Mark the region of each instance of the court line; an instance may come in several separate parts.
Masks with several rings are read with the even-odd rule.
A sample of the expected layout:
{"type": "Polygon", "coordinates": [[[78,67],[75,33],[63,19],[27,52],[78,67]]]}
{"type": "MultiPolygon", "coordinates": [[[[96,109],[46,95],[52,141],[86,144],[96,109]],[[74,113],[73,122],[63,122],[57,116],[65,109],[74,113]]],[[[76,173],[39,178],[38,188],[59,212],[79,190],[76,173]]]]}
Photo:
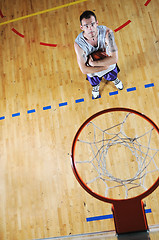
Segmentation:
{"type": "Polygon", "coordinates": [[[59,107],[65,106],[69,104],[66,102],[62,102],[64,103],[59,103],[59,107]]]}
{"type": "Polygon", "coordinates": [[[18,32],[16,29],[12,28],[11,30],[19,36],[23,38],[24,38],[24,35],[18,32]]]}
{"type": "Polygon", "coordinates": [[[3,117],[0,117],[0,120],[4,120],[5,118],[5,116],[1,116],[3,117]]]}
{"type": "Polygon", "coordinates": [[[51,109],[51,105],[43,107],[43,110],[47,110],[51,109]]]}
{"type": "Polygon", "coordinates": [[[127,88],[127,92],[135,91],[136,89],[136,87],[131,87],[133,88],[127,88]]]}
{"type": "Polygon", "coordinates": [[[131,20],[129,20],[123,24],[119,27],[114,30],[114,32],[116,32],[127,26],[130,22],[131,24],[131,20]]]}
{"type": "Polygon", "coordinates": [[[109,96],[117,95],[118,93],[118,91],[113,91],[115,92],[109,92],[109,96]]]}
{"type": "Polygon", "coordinates": [[[109,215],[104,215],[92,217],[86,218],[86,220],[87,222],[100,220],[111,219],[113,218],[113,214],[107,214],[109,215]]]}
{"type": "Polygon", "coordinates": [[[79,103],[84,102],[84,98],[79,99],[75,100],[75,103],[79,103]]]}
{"type": "MultiPolygon", "coordinates": [[[[154,83],[152,83],[144,85],[145,89],[149,88],[154,87],[154,83]]],[[[59,103],[59,107],[67,106],[68,104],[68,102],[61,102],[63,103],[59,103]]],[[[77,99],[76,98],[75,103],[79,103],[84,102],[84,98],[80,98],[82,99],[77,99]]],[[[136,87],[131,87],[133,88],[127,88],[127,92],[135,91],[136,89],[136,87]]],[[[118,94],[118,91],[113,91],[115,92],[109,92],[109,96],[112,96],[118,94]]],[[[43,110],[47,110],[51,109],[51,105],[50,105],[43,107],[43,110]]],[[[12,117],[15,117],[20,116],[20,112],[12,114],[12,117]]],[[[36,110],[34,109],[30,110],[27,111],[28,115],[30,113],[36,112],[36,110]]],[[[0,119],[1,120],[5,120],[6,118],[5,116],[1,116],[0,119]]],[[[95,99],[92,96],[92,100],[95,100],[97,99],[95,99]]],[[[101,96],[100,94],[99,98],[96,98],[98,99],[102,97],[101,96]]]]}
{"type": "Polygon", "coordinates": [[[79,0],[74,2],[73,2],[62,5],[49,9],[41,11],[35,13],[20,17],[15,19],[9,20],[5,22],[0,23],[0,27],[2,25],[8,24],[13,22],[17,22],[17,21],[21,20],[35,16],[46,13],[57,10],[67,7],[77,4],[87,1],[89,0],[79,0]]]}
{"type": "Polygon", "coordinates": [[[147,0],[145,4],[143,5],[147,6],[151,1],[152,0],[147,0]]]}
{"type": "Polygon", "coordinates": [[[27,113],[28,114],[36,112],[35,109],[31,109],[33,110],[28,110],[27,113]]]}
{"type": "Polygon", "coordinates": [[[5,17],[2,12],[0,8],[0,14],[1,18],[4,18],[5,17]]]}
{"type": "MultiPolygon", "coordinates": [[[[86,218],[87,223],[88,222],[93,221],[103,220],[108,219],[112,219],[113,218],[113,214],[107,214],[109,215],[104,215],[92,217],[86,218]]],[[[145,213],[152,213],[152,210],[150,209],[145,209],[145,213]]]]}
{"type": "Polygon", "coordinates": [[[15,117],[20,116],[20,112],[12,114],[12,117],[15,117]]]}
{"type": "MultiPolygon", "coordinates": [[[[131,22],[129,19],[128,21],[113,31],[115,31],[116,32],[120,30],[126,26],[131,22]]],[[[40,45],[52,47],[56,47],[58,45],[56,44],[52,44],[41,42],[40,41],[40,45]]],[[[14,32],[21,37],[25,38],[24,37],[24,35],[20,33],[16,30],[13,28],[12,29],[13,33],[14,32]]]]}
{"type": "Polygon", "coordinates": [[[56,44],[51,44],[40,42],[40,46],[41,45],[52,47],[56,47],[58,45],[56,44]]]}
{"type": "Polygon", "coordinates": [[[147,84],[146,83],[145,88],[154,87],[154,83],[150,83],[152,84],[147,84]]]}

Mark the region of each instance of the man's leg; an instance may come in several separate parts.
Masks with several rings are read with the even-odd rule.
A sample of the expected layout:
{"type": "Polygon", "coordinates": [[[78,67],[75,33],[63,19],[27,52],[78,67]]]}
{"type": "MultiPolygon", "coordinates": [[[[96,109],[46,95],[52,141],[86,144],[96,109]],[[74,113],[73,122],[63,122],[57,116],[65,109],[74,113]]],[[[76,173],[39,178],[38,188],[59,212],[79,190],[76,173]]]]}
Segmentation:
{"type": "Polygon", "coordinates": [[[121,70],[119,68],[116,64],[116,67],[114,69],[103,76],[105,80],[106,79],[108,81],[112,81],[116,87],[117,89],[122,90],[123,89],[123,85],[121,81],[119,80],[117,76],[119,71],[121,70]]]}
{"type": "Polygon", "coordinates": [[[114,81],[113,79],[112,81],[116,87],[117,89],[122,90],[123,89],[123,85],[121,81],[121,79],[120,81],[117,77],[114,81]]]}
{"type": "Polygon", "coordinates": [[[99,98],[99,91],[100,83],[102,79],[102,78],[97,77],[99,76],[89,77],[87,74],[87,78],[90,83],[91,84],[93,88],[92,89],[92,95],[94,99],[99,98]]]}

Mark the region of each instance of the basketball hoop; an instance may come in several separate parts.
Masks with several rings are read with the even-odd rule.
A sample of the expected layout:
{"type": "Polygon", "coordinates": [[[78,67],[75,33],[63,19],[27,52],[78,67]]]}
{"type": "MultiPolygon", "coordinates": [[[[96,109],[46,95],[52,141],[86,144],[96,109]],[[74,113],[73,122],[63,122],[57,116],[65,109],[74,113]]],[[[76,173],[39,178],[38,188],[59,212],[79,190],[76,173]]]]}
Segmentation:
{"type": "Polygon", "coordinates": [[[112,208],[116,230],[117,234],[141,231],[148,231],[148,226],[145,213],[143,199],[153,192],[159,185],[159,165],[157,162],[159,158],[159,151],[158,146],[159,140],[158,136],[159,132],[158,126],[149,118],[140,112],[126,108],[111,108],[99,112],[93,115],[83,123],[75,135],[72,146],[71,162],[73,171],[76,178],[82,187],[92,196],[102,201],[112,204],[112,208]]]}

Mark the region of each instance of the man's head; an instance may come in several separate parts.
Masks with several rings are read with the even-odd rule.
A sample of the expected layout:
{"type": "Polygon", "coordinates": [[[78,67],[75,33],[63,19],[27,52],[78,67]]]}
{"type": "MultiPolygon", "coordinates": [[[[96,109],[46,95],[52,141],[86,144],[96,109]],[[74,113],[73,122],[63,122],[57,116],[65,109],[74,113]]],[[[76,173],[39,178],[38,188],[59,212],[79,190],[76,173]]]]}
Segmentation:
{"type": "Polygon", "coordinates": [[[79,27],[84,31],[85,35],[89,38],[93,38],[97,33],[97,29],[98,23],[95,13],[94,15],[94,12],[88,10],[86,11],[85,11],[81,14],[80,19],[81,26],[79,27]]]}
{"type": "Polygon", "coordinates": [[[92,15],[94,18],[96,22],[97,20],[95,13],[91,11],[87,10],[83,12],[80,16],[80,22],[82,27],[82,20],[85,19],[89,19],[92,15]]]}

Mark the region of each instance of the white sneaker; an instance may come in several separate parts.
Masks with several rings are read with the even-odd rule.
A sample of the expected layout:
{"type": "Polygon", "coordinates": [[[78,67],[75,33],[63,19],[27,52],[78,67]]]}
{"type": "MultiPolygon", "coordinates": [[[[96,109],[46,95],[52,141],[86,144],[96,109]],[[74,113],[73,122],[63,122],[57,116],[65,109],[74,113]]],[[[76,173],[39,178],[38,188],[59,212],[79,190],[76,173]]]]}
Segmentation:
{"type": "Polygon", "coordinates": [[[92,90],[92,95],[94,99],[99,98],[99,84],[95,86],[94,86],[92,90]]]}
{"type": "Polygon", "coordinates": [[[122,90],[123,89],[123,85],[121,81],[117,78],[113,81],[111,82],[113,82],[117,89],[122,90]]]}

